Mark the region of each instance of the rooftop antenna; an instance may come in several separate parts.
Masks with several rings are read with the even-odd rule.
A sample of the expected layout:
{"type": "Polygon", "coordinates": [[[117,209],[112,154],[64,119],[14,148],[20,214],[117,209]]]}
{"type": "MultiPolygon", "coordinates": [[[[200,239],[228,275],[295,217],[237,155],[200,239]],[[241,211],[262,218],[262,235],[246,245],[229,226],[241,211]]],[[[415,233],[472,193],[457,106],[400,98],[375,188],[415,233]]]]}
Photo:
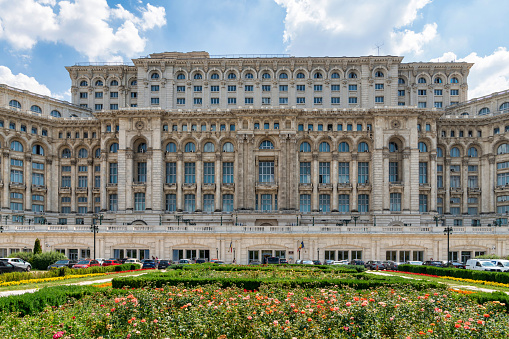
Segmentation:
{"type": "Polygon", "coordinates": [[[375,48],[377,49],[378,56],[380,56],[380,48],[385,45],[384,44],[383,42],[380,44],[381,43],[375,44],[375,48]]]}

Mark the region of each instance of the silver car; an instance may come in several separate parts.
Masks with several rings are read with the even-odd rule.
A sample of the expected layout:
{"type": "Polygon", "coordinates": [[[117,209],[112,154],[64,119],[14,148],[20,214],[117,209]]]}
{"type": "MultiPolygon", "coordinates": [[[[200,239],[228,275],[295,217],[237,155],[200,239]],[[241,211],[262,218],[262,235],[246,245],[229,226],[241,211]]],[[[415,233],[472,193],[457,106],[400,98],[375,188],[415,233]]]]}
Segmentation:
{"type": "Polygon", "coordinates": [[[18,267],[21,267],[24,271],[29,272],[31,269],[31,265],[30,263],[23,260],[24,259],[16,258],[0,258],[1,261],[10,263],[11,264],[18,267]]]}

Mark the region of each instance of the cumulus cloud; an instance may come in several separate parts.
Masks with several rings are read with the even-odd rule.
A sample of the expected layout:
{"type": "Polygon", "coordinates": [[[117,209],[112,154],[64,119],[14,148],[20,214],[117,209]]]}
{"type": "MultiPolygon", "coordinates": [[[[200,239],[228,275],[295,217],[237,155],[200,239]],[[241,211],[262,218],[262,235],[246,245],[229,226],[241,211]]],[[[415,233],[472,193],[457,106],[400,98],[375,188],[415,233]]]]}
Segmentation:
{"type": "Polygon", "coordinates": [[[44,85],[39,83],[34,77],[30,77],[22,73],[14,74],[12,72],[9,68],[4,66],[0,66],[0,83],[9,85],[10,86],[47,96],[51,96],[51,91],[44,85]]]}
{"type": "Polygon", "coordinates": [[[15,49],[22,50],[31,49],[38,41],[57,42],[67,44],[86,56],[92,61],[99,60],[122,60],[121,55],[132,57],[143,51],[147,42],[142,32],[166,25],[166,15],[164,7],[154,6],[148,3],[145,7],[139,6],[137,15],[126,10],[120,4],[115,8],[110,8],[106,0],[16,0],[0,0],[0,39],[6,39],[15,49]]]}
{"type": "Polygon", "coordinates": [[[469,84],[469,98],[474,98],[479,97],[503,90],[509,89],[509,51],[504,47],[500,47],[491,54],[484,56],[480,56],[476,53],[472,53],[462,58],[458,58],[455,53],[451,52],[444,53],[442,56],[431,60],[444,62],[449,61],[454,61],[474,63],[474,66],[471,68],[468,79],[469,84]]]}
{"type": "Polygon", "coordinates": [[[404,3],[399,0],[361,0],[357,1],[345,0],[273,0],[286,10],[284,40],[288,45],[288,50],[298,55],[313,49],[317,54],[344,51],[352,55],[363,54],[374,54],[375,43],[385,41],[385,51],[391,54],[395,54],[405,51],[420,53],[424,45],[436,37],[437,27],[436,23],[431,23],[424,26],[422,32],[416,32],[409,27],[418,16],[421,9],[431,2],[431,0],[410,0],[404,3]]]}

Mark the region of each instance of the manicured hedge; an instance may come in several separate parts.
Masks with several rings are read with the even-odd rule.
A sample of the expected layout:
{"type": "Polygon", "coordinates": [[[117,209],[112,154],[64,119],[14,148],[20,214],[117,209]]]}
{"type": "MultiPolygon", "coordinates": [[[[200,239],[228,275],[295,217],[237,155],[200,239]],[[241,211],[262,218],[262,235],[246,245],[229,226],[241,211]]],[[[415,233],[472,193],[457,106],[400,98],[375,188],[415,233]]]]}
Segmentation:
{"type": "Polygon", "coordinates": [[[491,293],[487,292],[479,292],[468,295],[468,297],[474,300],[479,304],[483,304],[487,302],[494,302],[492,301],[499,302],[505,304],[506,309],[509,311],[509,295],[503,292],[495,292],[491,293]]]}
{"type": "Polygon", "coordinates": [[[467,279],[489,281],[508,284],[509,282],[509,272],[497,272],[481,271],[464,269],[450,268],[443,268],[431,266],[419,265],[400,265],[398,268],[399,271],[407,272],[428,274],[432,275],[441,276],[446,276],[467,279]]]}
{"type": "Polygon", "coordinates": [[[251,266],[237,265],[221,265],[210,263],[205,263],[203,264],[191,264],[181,265],[177,264],[168,266],[167,270],[176,270],[180,269],[185,270],[203,270],[226,271],[260,271],[291,270],[295,272],[307,272],[311,270],[318,270],[326,272],[353,273],[364,272],[365,270],[364,266],[354,265],[315,265],[311,266],[295,265],[255,265],[251,266]]]}

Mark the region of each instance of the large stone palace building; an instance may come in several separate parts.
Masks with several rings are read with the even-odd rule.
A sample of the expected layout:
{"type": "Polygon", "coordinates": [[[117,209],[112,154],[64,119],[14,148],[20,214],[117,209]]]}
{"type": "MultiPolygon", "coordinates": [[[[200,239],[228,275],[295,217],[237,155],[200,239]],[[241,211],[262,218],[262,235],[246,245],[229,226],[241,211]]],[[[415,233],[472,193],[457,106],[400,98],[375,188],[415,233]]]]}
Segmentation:
{"type": "Polygon", "coordinates": [[[242,263],[274,256],[296,259],[371,259],[412,260],[447,259],[447,239],[443,227],[453,227],[450,237],[450,259],[461,261],[480,254],[509,255],[509,137],[509,90],[467,101],[467,78],[472,64],[460,62],[431,62],[403,63],[403,57],[385,56],[350,57],[212,56],[205,52],[177,53],[159,53],[133,60],[133,65],[101,64],[78,64],[67,68],[72,81],[72,104],[0,84],[0,194],[1,214],[0,257],[32,248],[35,238],[40,238],[44,248],[61,251],[71,258],[89,257],[95,248],[97,257],[215,258],[242,263]],[[98,225],[98,234],[91,233],[91,224],[98,225]]]}

